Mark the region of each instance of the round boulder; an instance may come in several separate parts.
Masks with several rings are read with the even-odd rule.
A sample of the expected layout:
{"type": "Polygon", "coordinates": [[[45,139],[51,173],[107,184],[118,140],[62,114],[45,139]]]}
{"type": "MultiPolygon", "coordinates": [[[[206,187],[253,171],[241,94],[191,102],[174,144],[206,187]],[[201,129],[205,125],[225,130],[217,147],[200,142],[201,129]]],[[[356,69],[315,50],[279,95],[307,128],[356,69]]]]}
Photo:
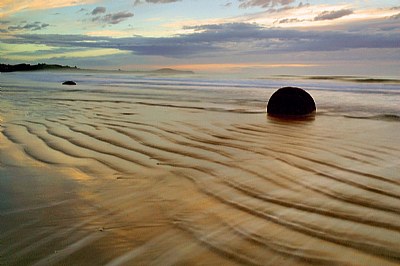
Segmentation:
{"type": "Polygon", "coordinates": [[[312,114],[316,111],[316,106],[314,101],[310,94],[304,90],[300,88],[294,87],[283,87],[276,91],[271,97],[268,102],[267,107],[267,114],[275,116],[304,116],[312,114]]]}
{"type": "Polygon", "coordinates": [[[73,81],[66,81],[61,84],[63,85],[75,85],[77,84],[73,81]]]}

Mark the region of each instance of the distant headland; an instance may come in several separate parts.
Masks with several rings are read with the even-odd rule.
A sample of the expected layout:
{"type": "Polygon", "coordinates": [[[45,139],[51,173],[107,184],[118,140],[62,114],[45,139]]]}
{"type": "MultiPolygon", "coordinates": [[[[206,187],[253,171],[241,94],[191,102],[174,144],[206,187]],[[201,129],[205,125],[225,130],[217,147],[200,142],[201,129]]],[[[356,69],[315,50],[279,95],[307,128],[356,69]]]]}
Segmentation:
{"type": "Polygon", "coordinates": [[[193,71],[189,71],[179,70],[168,68],[163,68],[153,71],[149,71],[147,72],[158,74],[194,74],[194,72],[193,71]]]}
{"type": "Polygon", "coordinates": [[[25,71],[29,71],[48,70],[52,70],[71,69],[79,69],[75,66],[73,67],[69,66],[65,66],[56,64],[50,64],[40,63],[35,65],[27,64],[23,63],[23,64],[12,65],[6,64],[0,64],[0,72],[6,72],[25,71]]]}
{"type": "Polygon", "coordinates": [[[178,70],[170,68],[163,68],[155,70],[135,70],[127,71],[119,69],[117,70],[110,70],[88,69],[81,69],[76,66],[72,67],[67,65],[63,66],[64,65],[52,64],[41,63],[34,65],[29,64],[25,63],[13,65],[7,64],[0,64],[0,72],[5,72],[28,71],[32,71],[55,70],[76,70],[83,71],[106,72],[119,72],[140,74],[159,75],[180,75],[195,74],[191,71],[178,70]]]}

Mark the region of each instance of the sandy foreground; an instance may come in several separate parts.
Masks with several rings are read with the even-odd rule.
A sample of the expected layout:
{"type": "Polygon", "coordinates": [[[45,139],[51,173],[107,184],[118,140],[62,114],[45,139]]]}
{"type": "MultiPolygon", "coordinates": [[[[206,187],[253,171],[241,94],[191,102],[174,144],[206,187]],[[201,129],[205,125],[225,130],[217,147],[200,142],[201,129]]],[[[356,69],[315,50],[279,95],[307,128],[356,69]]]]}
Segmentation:
{"type": "MultiPolygon", "coordinates": [[[[197,102],[184,103],[170,95],[168,103],[160,92],[148,90],[153,95],[148,99],[68,91],[52,96],[45,95],[32,99],[29,105],[2,106],[16,110],[2,115],[0,142],[0,265],[232,265],[239,264],[262,265],[399,265],[400,258],[400,123],[369,119],[352,119],[339,116],[317,115],[314,120],[289,122],[269,119],[258,105],[254,110],[241,110],[224,102],[224,109],[216,101],[205,103],[205,95],[197,102]]],[[[188,90],[184,94],[187,98],[200,96],[188,90]]]]}

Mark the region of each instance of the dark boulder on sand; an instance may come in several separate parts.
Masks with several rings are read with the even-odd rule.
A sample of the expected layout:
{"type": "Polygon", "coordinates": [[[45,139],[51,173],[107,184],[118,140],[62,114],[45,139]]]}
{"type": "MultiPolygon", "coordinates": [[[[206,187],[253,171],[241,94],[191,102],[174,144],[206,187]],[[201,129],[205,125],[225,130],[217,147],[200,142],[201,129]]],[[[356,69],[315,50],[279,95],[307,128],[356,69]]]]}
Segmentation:
{"type": "Polygon", "coordinates": [[[316,106],[314,101],[310,94],[304,90],[296,87],[283,87],[276,91],[271,97],[268,102],[267,107],[267,114],[274,116],[304,116],[312,114],[316,111],[316,106]]]}
{"type": "Polygon", "coordinates": [[[61,84],[63,85],[75,85],[77,84],[73,81],[66,81],[61,84]]]}

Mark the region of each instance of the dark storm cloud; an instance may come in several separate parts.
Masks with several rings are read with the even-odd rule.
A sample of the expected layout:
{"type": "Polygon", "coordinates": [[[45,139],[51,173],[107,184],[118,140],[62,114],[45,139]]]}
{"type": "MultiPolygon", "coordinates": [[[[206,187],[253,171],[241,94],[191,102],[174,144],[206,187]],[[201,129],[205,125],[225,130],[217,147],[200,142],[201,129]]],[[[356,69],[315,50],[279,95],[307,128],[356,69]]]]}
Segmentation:
{"type": "Polygon", "coordinates": [[[37,21],[36,22],[30,23],[22,23],[18,25],[14,26],[9,26],[8,29],[10,31],[26,30],[35,31],[41,30],[51,25],[47,24],[48,23],[42,23],[37,21]]]}
{"type": "Polygon", "coordinates": [[[106,12],[106,8],[104,7],[97,7],[93,9],[91,13],[93,15],[95,15],[99,14],[104,13],[106,12]]]}
{"type": "Polygon", "coordinates": [[[373,34],[359,33],[353,33],[334,31],[308,31],[281,29],[268,29],[255,24],[236,23],[232,24],[227,24],[193,27],[196,31],[202,31],[189,35],[181,36],[181,38],[188,42],[206,42],[212,44],[223,44],[229,42],[237,43],[254,42],[258,42],[259,48],[275,52],[284,51],[326,51],[341,50],[355,48],[399,48],[398,44],[400,40],[400,36],[389,34],[377,33],[373,34]]]}
{"type": "Polygon", "coordinates": [[[349,9],[341,9],[343,10],[330,11],[326,11],[321,13],[316,17],[314,19],[315,21],[328,20],[332,20],[343,17],[348,15],[353,14],[353,11],[349,9]]]}
{"type": "Polygon", "coordinates": [[[276,6],[281,5],[283,6],[288,5],[294,2],[294,0],[239,0],[240,3],[242,3],[238,6],[242,8],[256,7],[260,7],[265,8],[272,7],[276,6]]]}
{"type": "Polygon", "coordinates": [[[233,23],[229,24],[212,25],[189,27],[196,31],[191,34],[179,35],[172,37],[149,38],[140,36],[125,38],[94,37],[79,35],[36,35],[30,34],[20,35],[2,41],[8,43],[38,43],[58,47],[110,48],[133,52],[138,55],[154,55],[178,58],[182,57],[205,56],[212,54],[216,56],[221,55],[248,54],[261,53],[278,54],[296,52],[313,52],[342,51],[350,49],[367,48],[399,48],[400,35],[381,32],[377,33],[326,31],[308,31],[264,28],[255,24],[233,23]]]}

